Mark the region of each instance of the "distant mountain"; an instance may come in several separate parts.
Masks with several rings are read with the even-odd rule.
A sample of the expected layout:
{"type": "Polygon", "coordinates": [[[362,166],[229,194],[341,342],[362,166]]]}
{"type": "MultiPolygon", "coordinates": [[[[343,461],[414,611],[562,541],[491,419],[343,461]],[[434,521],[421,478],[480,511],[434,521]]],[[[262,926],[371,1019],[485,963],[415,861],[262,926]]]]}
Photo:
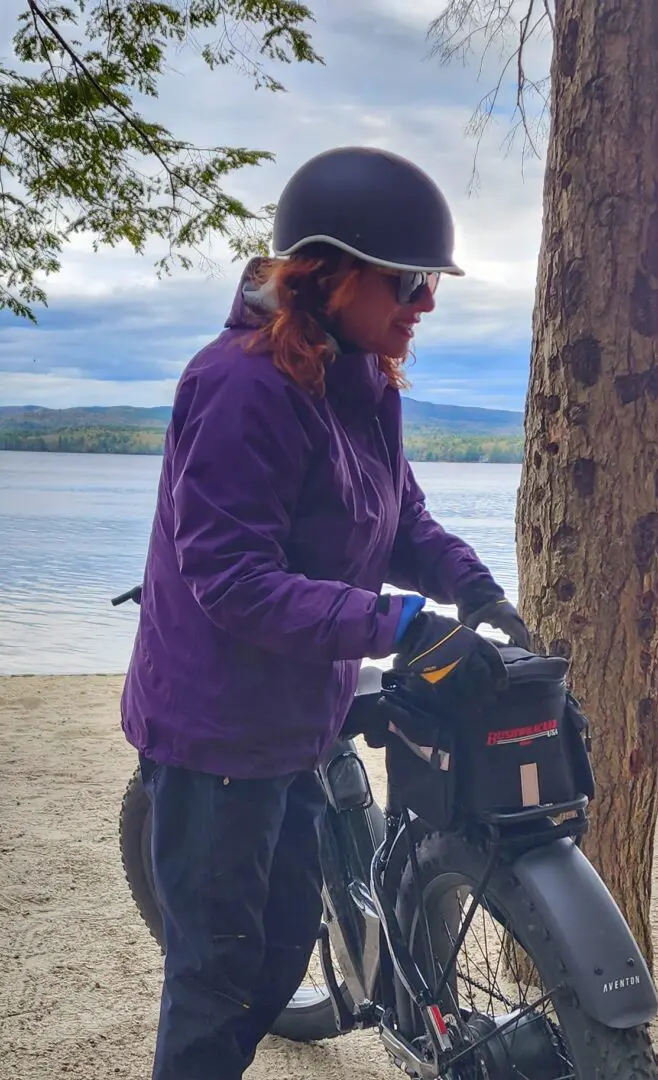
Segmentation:
{"type": "Polygon", "coordinates": [[[459,406],[420,401],[405,395],[402,399],[404,420],[406,425],[429,427],[434,426],[443,432],[497,435],[507,434],[516,435],[523,433],[523,413],[518,412],[459,406]]]}
{"type": "MultiPolygon", "coordinates": [[[[165,428],[171,416],[171,408],[167,406],[146,408],[127,406],[101,406],[64,409],[52,409],[33,405],[0,407],[0,431],[24,431],[41,432],[87,428],[135,428],[155,430],[165,428]]],[[[467,435],[518,436],[522,434],[523,414],[518,412],[440,404],[418,400],[404,395],[403,400],[403,415],[406,429],[423,428],[428,435],[433,428],[436,432],[467,435]]]]}

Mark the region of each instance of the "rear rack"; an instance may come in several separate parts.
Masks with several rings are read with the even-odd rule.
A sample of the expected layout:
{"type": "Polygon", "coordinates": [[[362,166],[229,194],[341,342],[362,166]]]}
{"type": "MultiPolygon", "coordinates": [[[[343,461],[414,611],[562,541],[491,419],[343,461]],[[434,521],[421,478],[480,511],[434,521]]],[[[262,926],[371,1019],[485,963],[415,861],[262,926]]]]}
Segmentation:
{"type": "Polygon", "coordinates": [[[538,805],[519,811],[505,813],[490,811],[478,815],[479,819],[491,825],[499,826],[523,824],[529,822],[548,817],[553,818],[569,812],[576,812],[582,815],[587,808],[589,801],[586,795],[579,795],[576,799],[558,803],[538,805]]]}

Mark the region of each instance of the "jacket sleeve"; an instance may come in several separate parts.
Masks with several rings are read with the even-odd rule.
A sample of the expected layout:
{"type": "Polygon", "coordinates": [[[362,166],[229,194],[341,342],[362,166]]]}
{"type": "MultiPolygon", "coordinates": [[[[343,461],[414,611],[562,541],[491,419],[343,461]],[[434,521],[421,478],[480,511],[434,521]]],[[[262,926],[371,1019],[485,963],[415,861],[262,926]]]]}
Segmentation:
{"type": "Polygon", "coordinates": [[[485,595],[492,599],[502,598],[504,592],[495,582],[488,568],[481,562],[472,548],[458,536],[446,532],[441,525],[432,518],[425,505],[425,496],[416,481],[409,463],[405,461],[400,517],[387,579],[391,584],[403,589],[411,589],[440,603],[456,603],[464,592],[477,591],[478,595],[485,595]]]}
{"type": "Polygon", "coordinates": [[[385,657],[391,653],[402,601],[397,596],[384,606],[377,594],[336,581],[310,579],[289,569],[285,550],[312,447],[308,431],[300,416],[299,391],[285,380],[257,370],[251,374],[227,375],[209,387],[199,375],[186,386],[172,462],[175,545],[180,572],[206,615],[221,629],[260,648],[297,658],[302,662],[385,657]]]}

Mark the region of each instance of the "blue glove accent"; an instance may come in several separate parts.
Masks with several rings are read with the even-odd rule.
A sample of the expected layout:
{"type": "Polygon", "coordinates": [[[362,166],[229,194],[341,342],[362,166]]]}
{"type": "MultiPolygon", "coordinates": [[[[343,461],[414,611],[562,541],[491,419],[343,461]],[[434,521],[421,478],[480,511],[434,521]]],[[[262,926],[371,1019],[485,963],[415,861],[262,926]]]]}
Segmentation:
{"type": "Polygon", "coordinates": [[[401,641],[404,634],[415,617],[423,608],[426,602],[425,598],[417,595],[409,594],[403,597],[400,617],[398,622],[394,641],[394,645],[398,645],[401,641]]]}

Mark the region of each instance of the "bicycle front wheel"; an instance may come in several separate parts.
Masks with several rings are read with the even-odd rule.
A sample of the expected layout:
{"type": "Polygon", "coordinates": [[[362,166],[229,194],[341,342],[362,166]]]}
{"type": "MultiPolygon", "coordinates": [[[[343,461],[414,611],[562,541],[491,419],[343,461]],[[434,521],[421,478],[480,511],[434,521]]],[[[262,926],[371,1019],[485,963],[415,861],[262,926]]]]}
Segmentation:
{"type": "MultiPolygon", "coordinates": [[[[658,1080],[658,1064],[646,1026],[621,1031],[603,1026],[583,1012],[573,991],[554,977],[557,970],[568,970],[568,957],[560,958],[548,931],[532,934],[532,953],[521,948],[530,919],[536,929],[538,913],[508,868],[501,866],[493,872],[482,900],[475,905],[472,897],[485,873],[487,851],[470,845],[460,836],[431,834],[418,847],[420,882],[431,945],[430,958],[418,912],[418,896],[409,865],[403,875],[397,906],[398,920],[415,957],[431,983],[435,976],[427,967],[443,970],[466,918],[472,917],[439,1005],[449,1024],[454,1051],[446,1065],[446,1077],[504,1079],[511,1075],[527,1080],[658,1080]]],[[[424,1028],[402,987],[398,986],[398,1017],[402,1034],[417,1045],[422,1044],[424,1028]]]]}

